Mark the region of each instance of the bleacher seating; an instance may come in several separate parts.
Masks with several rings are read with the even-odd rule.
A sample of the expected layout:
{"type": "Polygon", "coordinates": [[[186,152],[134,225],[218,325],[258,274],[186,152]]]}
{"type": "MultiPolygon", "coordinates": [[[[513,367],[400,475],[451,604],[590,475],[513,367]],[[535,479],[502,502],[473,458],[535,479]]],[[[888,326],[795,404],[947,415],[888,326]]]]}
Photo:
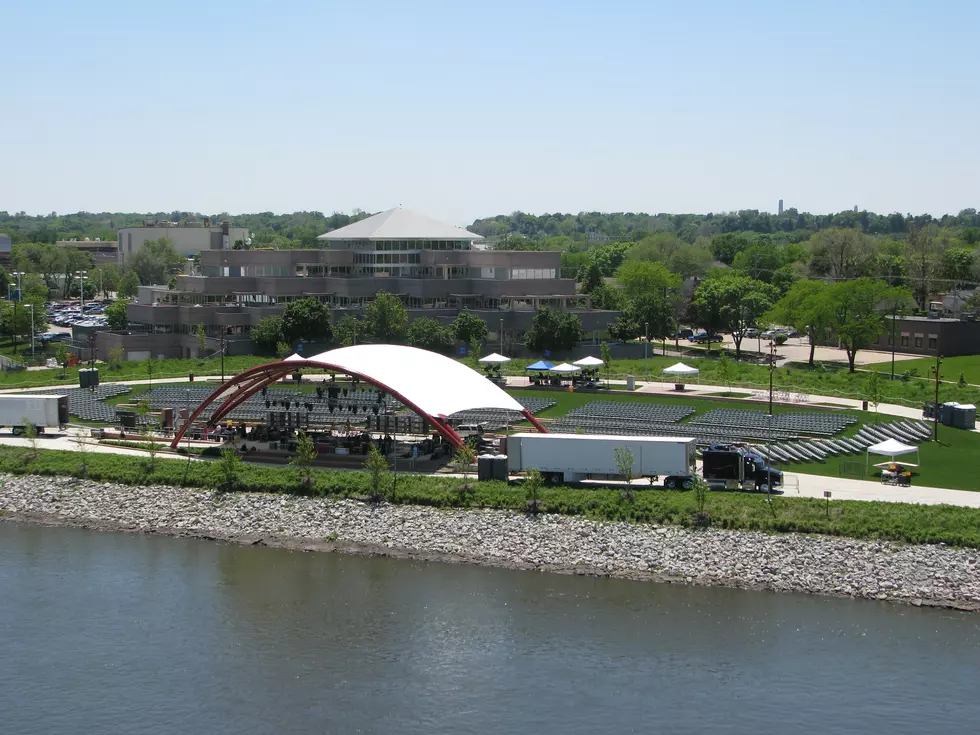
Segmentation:
{"type": "Polygon", "coordinates": [[[833,412],[796,412],[778,413],[770,417],[767,412],[759,410],[726,408],[713,410],[692,419],[691,423],[730,427],[742,427],[767,428],[771,425],[773,429],[790,432],[800,435],[831,437],[857,422],[857,418],[848,414],[833,412]]]}

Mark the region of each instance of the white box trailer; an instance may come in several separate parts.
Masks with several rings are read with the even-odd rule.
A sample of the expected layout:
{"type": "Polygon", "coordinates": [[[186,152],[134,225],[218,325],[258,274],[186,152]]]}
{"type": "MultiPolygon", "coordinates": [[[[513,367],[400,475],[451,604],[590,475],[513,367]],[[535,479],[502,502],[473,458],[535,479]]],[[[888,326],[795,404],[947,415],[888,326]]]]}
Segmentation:
{"type": "Polygon", "coordinates": [[[570,434],[518,433],[507,438],[506,447],[509,472],[519,472],[536,467],[549,481],[580,481],[590,477],[605,479],[622,476],[616,457],[617,448],[628,448],[633,456],[632,475],[654,479],[663,478],[665,487],[689,487],[695,473],[696,453],[696,442],[694,438],[678,437],[652,437],[570,434]]]}
{"type": "Polygon", "coordinates": [[[67,395],[33,395],[18,393],[16,394],[0,394],[0,427],[11,427],[14,434],[21,434],[27,421],[41,432],[46,428],[59,428],[69,424],[69,404],[67,395]]]}

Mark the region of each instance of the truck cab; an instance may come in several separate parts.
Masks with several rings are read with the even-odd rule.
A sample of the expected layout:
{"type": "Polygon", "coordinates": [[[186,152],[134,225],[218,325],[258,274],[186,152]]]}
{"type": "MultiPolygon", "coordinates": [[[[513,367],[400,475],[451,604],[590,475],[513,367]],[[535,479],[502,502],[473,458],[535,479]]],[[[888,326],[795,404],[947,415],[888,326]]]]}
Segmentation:
{"type": "Polygon", "coordinates": [[[783,472],[768,467],[761,456],[737,445],[713,445],[706,448],[702,455],[702,470],[705,481],[714,489],[753,490],[766,492],[783,485],[783,472]]]}

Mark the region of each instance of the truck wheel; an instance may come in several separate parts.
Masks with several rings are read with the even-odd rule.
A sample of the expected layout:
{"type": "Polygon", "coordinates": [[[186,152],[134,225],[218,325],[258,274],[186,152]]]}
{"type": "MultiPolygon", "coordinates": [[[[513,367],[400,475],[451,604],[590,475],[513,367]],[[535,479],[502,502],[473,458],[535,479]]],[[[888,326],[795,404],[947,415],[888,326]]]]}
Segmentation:
{"type": "Polygon", "coordinates": [[[693,486],[693,481],[689,478],[687,478],[682,481],[681,487],[685,490],[690,490],[693,486]]]}
{"type": "Polygon", "coordinates": [[[676,478],[672,477],[667,477],[664,482],[664,488],[673,490],[677,488],[677,482],[676,478]]]}
{"type": "Polygon", "coordinates": [[[764,482],[759,485],[758,488],[760,492],[768,492],[770,488],[769,489],[769,484],[764,482]]]}
{"type": "Polygon", "coordinates": [[[19,426],[15,426],[13,427],[12,428],[12,432],[13,436],[17,437],[22,435],[23,431],[23,428],[19,426]]]}

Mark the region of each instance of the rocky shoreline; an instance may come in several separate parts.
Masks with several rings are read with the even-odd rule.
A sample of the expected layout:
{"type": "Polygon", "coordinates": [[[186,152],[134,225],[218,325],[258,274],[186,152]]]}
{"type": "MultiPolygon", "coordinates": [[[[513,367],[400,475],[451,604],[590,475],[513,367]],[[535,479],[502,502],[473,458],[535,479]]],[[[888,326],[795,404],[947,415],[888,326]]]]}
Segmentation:
{"type": "Polygon", "coordinates": [[[373,555],[653,581],[856,597],[980,611],[980,551],[935,545],[911,545],[796,534],[777,535],[725,530],[691,531],[674,527],[598,522],[580,518],[546,515],[533,518],[507,511],[483,510],[450,510],[394,505],[371,506],[356,502],[255,494],[219,496],[205,490],[163,486],[137,487],[64,478],[5,475],[0,493],[0,520],[76,526],[100,530],[157,533],[308,550],[373,555]]]}

